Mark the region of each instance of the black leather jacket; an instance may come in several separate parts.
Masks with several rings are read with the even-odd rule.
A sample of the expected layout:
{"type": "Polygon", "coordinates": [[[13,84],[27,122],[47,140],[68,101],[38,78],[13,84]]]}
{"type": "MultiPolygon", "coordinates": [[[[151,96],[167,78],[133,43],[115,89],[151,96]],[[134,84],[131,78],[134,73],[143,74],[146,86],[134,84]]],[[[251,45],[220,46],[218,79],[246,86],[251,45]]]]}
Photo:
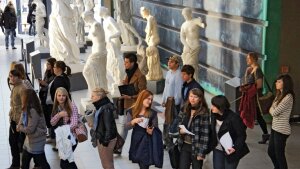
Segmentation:
{"type": "Polygon", "coordinates": [[[98,121],[96,131],[96,139],[98,139],[101,145],[102,144],[104,146],[108,146],[110,140],[116,138],[117,134],[117,128],[113,114],[113,111],[115,111],[115,107],[114,106],[107,97],[104,98],[98,101],[98,103],[100,102],[103,104],[97,104],[101,106],[98,107],[96,104],[96,108],[98,111],[100,107],[101,109],[100,114],[98,117],[98,121]]]}

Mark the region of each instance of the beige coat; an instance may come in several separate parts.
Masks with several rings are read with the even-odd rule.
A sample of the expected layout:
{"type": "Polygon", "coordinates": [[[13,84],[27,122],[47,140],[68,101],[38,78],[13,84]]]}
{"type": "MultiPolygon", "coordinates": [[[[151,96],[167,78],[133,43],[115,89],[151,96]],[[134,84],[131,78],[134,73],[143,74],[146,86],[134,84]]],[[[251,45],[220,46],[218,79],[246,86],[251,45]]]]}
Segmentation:
{"type": "Polygon", "coordinates": [[[22,111],[22,106],[21,95],[22,91],[26,89],[26,88],[21,81],[19,83],[15,84],[11,92],[10,101],[10,106],[11,108],[9,113],[10,119],[10,120],[15,122],[17,123],[19,122],[22,111]]]}

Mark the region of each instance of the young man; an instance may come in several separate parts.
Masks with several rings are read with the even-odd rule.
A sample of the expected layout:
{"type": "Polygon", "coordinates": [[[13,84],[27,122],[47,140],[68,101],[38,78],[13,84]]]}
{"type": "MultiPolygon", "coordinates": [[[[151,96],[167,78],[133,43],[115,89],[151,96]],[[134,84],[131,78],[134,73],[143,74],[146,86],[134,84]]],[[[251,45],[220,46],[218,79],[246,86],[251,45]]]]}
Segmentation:
{"type": "MultiPolygon", "coordinates": [[[[135,91],[136,95],[130,96],[126,95],[122,95],[119,99],[120,104],[118,105],[123,107],[123,110],[120,111],[125,111],[118,114],[124,113],[123,120],[120,121],[122,122],[120,135],[125,141],[128,133],[128,129],[125,127],[126,119],[127,121],[126,115],[126,110],[132,106],[135,102],[139,93],[143,90],[147,88],[147,83],[145,75],[142,74],[138,66],[137,62],[137,58],[136,54],[132,53],[129,53],[124,55],[124,63],[126,75],[125,80],[123,80],[123,85],[133,84],[135,91]]],[[[116,154],[121,154],[121,150],[113,152],[116,154]]]]}
{"type": "MultiPolygon", "coordinates": [[[[170,56],[168,60],[168,67],[169,69],[166,75],[165,82],[165,88],[164,86],[162,105],[164,107],[166,106],[165,117],[167,121],[168,116],[170,116],[170,113],[174,113],[166,110],[171,110],[170,105],[166,105],[167,101],[168,100],[169,100],[171,96],[173,100],[174,99],[176,111],[178,112],[180,111],[180,107],[182,100],[180,92],[183,82],[182,78],[181,77],[181,72],[179,67],[180,63],[180,57],[178,56],[170,56]]],[[[169,122],[165,121],[164,125],[163,134],[164,143],[167,149],[169,149],[173,144],[172,138],[169,135],[169,122]]]]}
{"type": "Polygon", "coordinates": [[[190,90],[194,88],[199,88],[204,94],[204,90],[197,81],[193,78],[195,70],[192,65],[184,65],[181,70],[181,73],[182,79],[184,82],[182,86],[181,93],[181,95],[184,103],[188,98],[188,95],[190,90]]]}

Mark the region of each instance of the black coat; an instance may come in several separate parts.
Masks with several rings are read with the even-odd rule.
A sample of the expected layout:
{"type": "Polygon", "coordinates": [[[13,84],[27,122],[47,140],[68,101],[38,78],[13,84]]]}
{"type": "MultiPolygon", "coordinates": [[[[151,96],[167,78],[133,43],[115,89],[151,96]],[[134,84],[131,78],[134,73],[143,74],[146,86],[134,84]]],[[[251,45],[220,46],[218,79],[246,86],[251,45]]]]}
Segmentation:
{"type": "MultiPolygon", "coordinates": [[[[141,163],[148,166],[153,165],[158,168],[162,168],[163,164],[163,149],[162,132],[158,129],[160,128],[154,127],[154,129],[152,135],[149,135],[146,131],[146,129],[139,126],[140,125],[135,125],[132,132],[130,148],[129,153],[129,160],[130,160],[134,163],[141,163]]],[[[157,112],[151,111],[152,112],[149,121],[150,124],[154,116],[157,116],[157,112]]]]}
{"type": "Polygon", "coordinates": [[[192,81],[188,83],[186,82],[183,83],[183,86],[181,92],[182,98],[184,102],[188,99],[188,95],[190,90],[194,88],[196,88],[200,89],[203,93],[204,95],[204,90],[198,82],[194,79],[192,79],[192,81]],[[184,91],[187,86],[187,90],[186,95],[184,95],[184,91]]]}
{"type": "Polygon", "coordinates": [[[230,135],[233,141],[233,143],[235,151],[232,155],[227,155],[225,151],[224,152],[228,161],[235,161],[239,160],[244,156],[250,152],[248,147],[246,143],[245,142],[247,136],[246,135],[246,127],[238,114],[233,112],[230,110],[225,110],[227,111],[223,114],[226,114],[225,118],[220,128],[218,133],[216,133],[216,127],[215,129],[216,124],[216,120],[214,115],[212,115],[211,130],[211,143],[213,148],[217,147],[218,142],[217,137],[220,138],[226,133],[229,132],[230,135]]]}
{"type": "Polygon", "coordinates": [[[62,87],[63,87],[68,91],[70,99],[71,99],[70,90],[70,81],[67,75],[63,73],[62,75],[58,76],[55,77],[50,88],[50,92],[52,101],[54,101],[55,93],[57,88],[62,87]]]}
{"type": "Polygon", "coordinates": [[[103,100],[105,103],[101,108],[100,114],[98,118],[98,122],[96,130],[96,137],[99,141],[99,143],[105,146],[108,146],[110,140],[111,140],[117,137],[117,128],[113,114],[113,112],[115,109],[114,105],[109,100],[106,96],[105,99],[107,100],[103,100]]]}
{"type": "Polygon", "coordinates": [[[16,15],[15,11],[12,8],[11,10],[8,6],[6,7],[5,8],[5,9],[2,15],[1,21],[1,25],[3,25],[5,29],[16,29],[17,18],[16,15]]]}

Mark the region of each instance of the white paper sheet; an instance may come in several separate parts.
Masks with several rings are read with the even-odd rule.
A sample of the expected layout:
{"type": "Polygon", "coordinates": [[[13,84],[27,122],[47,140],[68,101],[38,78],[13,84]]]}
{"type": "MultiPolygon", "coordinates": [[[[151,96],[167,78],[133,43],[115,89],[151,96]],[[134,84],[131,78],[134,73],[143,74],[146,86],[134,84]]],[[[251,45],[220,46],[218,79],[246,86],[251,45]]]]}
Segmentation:
{"type": "Polygon", "coordinates": [[[228,149],[233,147],[233,142],[231,137],[229,133],[229,132],[225,133],[220,139],[220,143],[223,147],[225,150],[228,155],[229,153],[228,149]]]}
{"type": "Polygon", "coordinates": [[[194,134],[188,130],[186,128],[184,125],[179,125],[179,128],[182,129],[184,130],[182,131],[186,134],[193,135],[196,135],[194,134]]]}
{"type": "Polygon", "coordinates": [[[142,117],[141,116],[142,120],[139,124],[138,122],[138,125],[144,128],[146,128],[147,127],[149,122],[149,118],[142,117]]]}

